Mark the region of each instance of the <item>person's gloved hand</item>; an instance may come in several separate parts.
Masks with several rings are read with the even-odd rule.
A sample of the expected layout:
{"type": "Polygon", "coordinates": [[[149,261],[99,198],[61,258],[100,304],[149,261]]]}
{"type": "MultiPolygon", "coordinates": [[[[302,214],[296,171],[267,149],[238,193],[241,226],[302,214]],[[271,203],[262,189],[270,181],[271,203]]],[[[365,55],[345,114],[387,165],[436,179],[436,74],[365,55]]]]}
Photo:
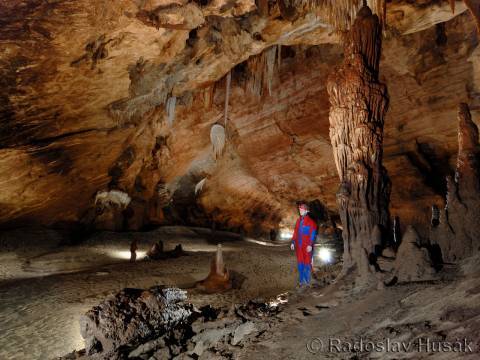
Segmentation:
{"type": "Polygon", "coordinates": [[[306,250],[307,252],[311,252],[312,250],[312,246],[307,246],[306,250]]]}
{"type": "Polygon", "coordinates": [[[293,250],[295,249],[295,246],[293,242],[292,242],[290,247],[292,251],[293,250]]]}

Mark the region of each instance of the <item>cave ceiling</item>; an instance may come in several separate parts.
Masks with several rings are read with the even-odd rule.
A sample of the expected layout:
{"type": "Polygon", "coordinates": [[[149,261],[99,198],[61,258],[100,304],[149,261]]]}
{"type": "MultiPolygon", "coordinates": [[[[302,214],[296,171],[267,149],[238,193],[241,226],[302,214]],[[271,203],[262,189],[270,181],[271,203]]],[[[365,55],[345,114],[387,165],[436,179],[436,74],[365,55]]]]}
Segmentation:
{"type": "MultiPolygon", "coordinates": [[[[101,0],[11,1],[0,3],[0,221],[3,225],[80,223],[91,221],[96,192],[117,189],[129,194],[136,219],[129,228],[177,221],[202,225],[214,220],[226,226],[254,232],[292,222],[296,199],[319,200],[334,212],[338,180],[329,139],[327,76],[342,59],[341,30],[347,26],[354,1],[340,1],[337,9],[329,0],[315,5],[305,2],[292,9],[288,2],[237,0],[188,1],[184,0],[101,0]],[[225,150],[217,160],[211,150],[210,129],[215,122],[224,125],[226,74],[231,74],[225,150]],[[166,102],[175,97],[173,123],[167,121],[166,102]],[[203,188],[195,194],[195,186],[204,178],[203,188]]],[[[391,213],[412,224],[427,219],[430,204],[442,205],[445,189],[444,177],[453,170],[457,146],[456,109],[459,102],[469,102],[476,123],[480,107],[480,53],[475,20],[463,2],[457,1],[453,12],[449,1],[394,1],[387,1],[386,16],[376,1],[371,3],[385,22],[380,77],[388,87],[390,106],[385,123],[385,163],[392,181],[391,213]]]]}

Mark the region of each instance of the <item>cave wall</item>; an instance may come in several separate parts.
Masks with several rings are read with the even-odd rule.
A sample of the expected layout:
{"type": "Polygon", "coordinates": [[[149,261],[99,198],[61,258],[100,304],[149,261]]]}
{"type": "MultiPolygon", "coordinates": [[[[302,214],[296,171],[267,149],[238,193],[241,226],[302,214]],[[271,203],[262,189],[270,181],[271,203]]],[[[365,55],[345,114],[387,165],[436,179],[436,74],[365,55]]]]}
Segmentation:
{"type": "MultiPolygon", "coordinates": [[[[125,224],[134,230],[149,224],[180,223],[207,225],[218,222],[221,226],[259,234],[273,227],[290,225],[295,217],[295,199],[319,199],[335,212],[336,173],[328,133],[328,101],[325,78],[343,57],[338,35],[309,13],[292,22],[283,19],[274,7],[266,18],[256,14],[254,2],[236,1],[231,8],[215,2],[202,5],[178,3],[172,16],[164,16],[166,2],[104,1],[80,1],[55,3],[14,1],[1,4],[0,100],[0,220],[3,226],[38,223],[47,225],[91,222],[95,215],[94,195],[100,190],[117,189],[129,193],[134,214],[125,224]],[[282,44],[280,67],[276,67],[271,96],[266,92],[260,96],[248,92],[244,61],[275,44],[282,44]],[[233,68],[225,153],[217,161],[213,160],[209,135],[212,124],[223,121],[226,73],[233,68]],[[165,102],[170,95],[178,98],[173,126],[166,123],[165,102]],[[207,177],[203,190],[195,196],[195,184],[207,177]]],[[[390,109],[385,121],[384,162],[393,183],[390,212],[400,217],[402,224],[426,222],[432,202],[443,206],[444,176],[454,169],[456,149],[456,105],[467,101],[477,124],[480,100],[478,35],[475,30],[475,22],[459,1],[454,15],[447,4],[414,4],[395,0],[388,10],[380,77],[390,90],[390,109]]]]}

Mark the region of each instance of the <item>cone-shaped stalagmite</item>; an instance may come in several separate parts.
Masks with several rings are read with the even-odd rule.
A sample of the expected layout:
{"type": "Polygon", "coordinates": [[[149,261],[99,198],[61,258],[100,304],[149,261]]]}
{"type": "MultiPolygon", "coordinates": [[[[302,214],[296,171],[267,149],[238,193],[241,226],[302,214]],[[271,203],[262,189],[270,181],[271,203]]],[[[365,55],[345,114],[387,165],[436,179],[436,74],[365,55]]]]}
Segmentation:
{"type": "Polygon", "coordinates": [[[388,226],[389,218],[388,208],[391,185],[385,169],[382,165],[384,117],[388,106],[388,96],[386,86],[378,81],[378,77],[381,48],[381,27],[378,17],[365,5],[359,12],[351,29],[345,36],[344,61],[329,77],[327,88],[330,100],[330,135],[336,166],[341,181],[337,196],[337,202],[343,226],[344,250],[344,273],[355,270],[359,275],[366,276],[370,273],[369,258],[381,241],[381,237],[375,227],[384,228],[388,226]]]}
{"type": "Polygon", "coordinates": [[[468,105],[463,103],[459,105],[458,116],[458,151],[455,178],[447,177],[447,187],[446,208],[442,211],[439,226],[432,229],[431,238],[432,243],[437,244],[440,248],[445,262],[454,262],[466,257],[479,250],[480,244],[480,149],[478,128],[472,120],[468,105]]]}
{"type": "Polygon", "coordinates": [[[197,283],[197,287],[202,290],[208,293],[212,293],[219,292],[230,289],[232,285],[229,273],[225,266],[223,258],[222,248],[220,243],[217,248],[217,252],[212,260],[210,268],[210,272],[207,278],[197,283]]]}

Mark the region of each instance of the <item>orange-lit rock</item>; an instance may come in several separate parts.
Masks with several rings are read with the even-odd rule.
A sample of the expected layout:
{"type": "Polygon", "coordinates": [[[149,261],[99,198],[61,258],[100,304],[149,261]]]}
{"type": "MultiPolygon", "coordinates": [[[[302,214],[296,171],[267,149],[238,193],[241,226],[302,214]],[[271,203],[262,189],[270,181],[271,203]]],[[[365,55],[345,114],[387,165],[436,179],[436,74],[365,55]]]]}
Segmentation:
{"type": "MultiPolygon", "coordinates": [[[[136,229],[149,224],[182,223],[209,225],[214,221],[224,227],[262,234],[279,224],[290,225],[295,215],[294,200],[319,199],[335,212],[336,173],[328,133],[328,100],[325,87],[326,75],[343,59],[338,37],[326,23],[310,14],[300,14],[293,23],[280,17],[278,5],[258,14],[253,1],[241,0],[231,3],[212,1],[205,5],[175,1],[100,1],[50,2],[13,0],[0,4],[0,120],[0,221],[3,226],[34,223],[65,226],[73,222],[95,227],[94,202],[96,192],[117,189],[130,194],[135,215],[120,226],[136,229]],[[281,61],[276,67],[271,96],[256,97],[244,90],[248,74],[243,63],[249,57],[281,43],[281,61]],[[222,123],[225,89],[224,76],[233,67],[226,150],[217,162],[211,156],[209,130],[216,121],[222,123]],[[166,123],[165,102],[170,95],[177,98],[175,119],[172,128],[166,123]],[[195,184],[207,177],[204,189],[195,197],[195,184]],[[158,15],[144,18],[145,12],[158,15]]],[[[442,178],[453,169],[456,151],[456,125],[453,120],[458,102],[469,101],[474,121],[478,118],[480,88],[478,38],[472,16],[459,2],[453,15],[447,2],[442,5],[427,0],[418,6],[406,1],[395,1],[387,7],[387,28],[385,32],[381,80],[388,85],[391,101],[385,124],[385,163],[393,184],[390,211],[401,218],[402,224],[424,222],[432,202],[441,206],[445,188],[442,178]]]]}

